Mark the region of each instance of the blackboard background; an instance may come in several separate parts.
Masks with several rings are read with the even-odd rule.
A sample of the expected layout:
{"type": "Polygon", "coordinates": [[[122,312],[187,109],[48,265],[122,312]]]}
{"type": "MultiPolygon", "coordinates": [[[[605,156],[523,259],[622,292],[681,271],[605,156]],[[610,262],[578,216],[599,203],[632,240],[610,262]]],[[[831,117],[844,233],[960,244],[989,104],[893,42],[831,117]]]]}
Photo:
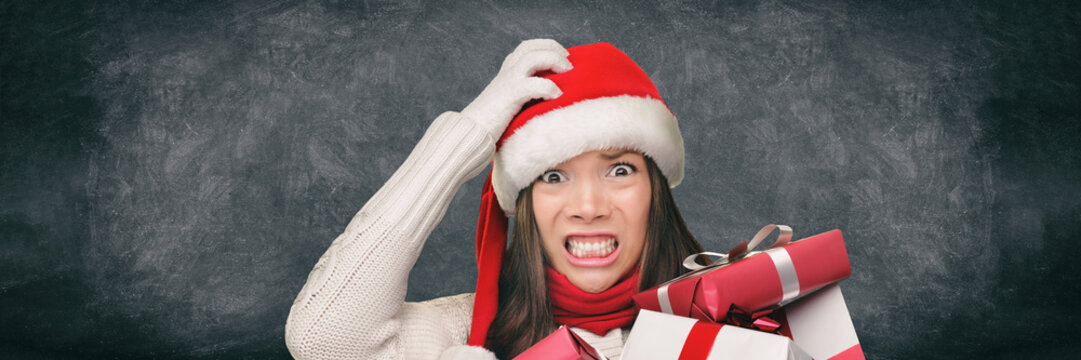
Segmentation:
{"type": "MultiPolygon", "coordinates": [[[[6,358],[284,358],[283,327],[290,305],[318,256],[402,161],[434,116],[466,105],[493,76],[504,55],[523,39],[551,36],[567,46],[607,40],[624,50],[648,72],[680,120],[687,147],[687,178],[673,193],[693,232],[707,248],[725,250],[767,223],[791,224],[800,236],[843,228],[855,274],[842,287],[869,359],[1059,357],[1081,350],[1074,339],[1081,329],[1076,299],[1081,278],[1074,241],[1081,234],[1080,7],[1072,2],[896,2],[871,4],[857,1],[666,2],[427,2],[266,1],[212,2],[10,2],[2,3],[2,71],[0,77],[0,354],[6,358]]],[[[461,189],[412,272],[408,299],[418,300],[470,291],[475,275],[471,244],[481,177],[461,189]]]]}

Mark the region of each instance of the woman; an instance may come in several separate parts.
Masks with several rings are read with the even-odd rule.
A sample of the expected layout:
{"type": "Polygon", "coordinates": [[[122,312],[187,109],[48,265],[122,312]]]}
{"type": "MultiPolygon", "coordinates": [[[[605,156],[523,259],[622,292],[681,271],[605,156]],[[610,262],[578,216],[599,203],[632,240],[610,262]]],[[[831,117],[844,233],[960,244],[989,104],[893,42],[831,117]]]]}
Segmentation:
{"type": "Polygon", "coordinates": [[[682,273],[680,259],[701,249],[682,221],[669,192],[683,177],[683,146],[677,123],[646,74],[624,54],[606,42],[566,49],[552,40],[527,40],[507,57],[499,73],[479,97],[459,113],[447,112],[436,119],[401,167],[361,210],[320,259],[290,311],[285,340],[296,358],[465,359],[511,358],[565,324],[607,356],[616,360],[637,311],[629,296],[682,273]],[[483,193],[477,238],[479,274],[476,293],[446,297],[419,303],[404,303],[407,276],[427,238],[460,185],[481,172],[490,158],[493,166],[483,193]],[[515,216],[511,244],[506,247],[507,216],[515,216]]]}

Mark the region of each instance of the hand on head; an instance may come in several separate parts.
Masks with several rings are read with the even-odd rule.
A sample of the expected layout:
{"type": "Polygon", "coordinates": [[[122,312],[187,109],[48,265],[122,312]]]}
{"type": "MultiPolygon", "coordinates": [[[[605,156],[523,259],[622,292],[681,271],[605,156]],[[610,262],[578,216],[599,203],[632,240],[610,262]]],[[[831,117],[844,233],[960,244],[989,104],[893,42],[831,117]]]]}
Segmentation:
{"type": "Polygon", "coordinates": [[[521,109],[524,104],[534,99],[553,99],[563,94],[558,86],[550,80],[535,76],[539,72],[548,71],[560,73],[570,70],[572,66],[567,57],[570,53],[562,46],[552,39],[535,39],[522,42],[504,61],[499,72],[478,97],[462,110],[461,114],[472,119],[487,129],[494,139],[498,139],[512,119],[521,109]]]}

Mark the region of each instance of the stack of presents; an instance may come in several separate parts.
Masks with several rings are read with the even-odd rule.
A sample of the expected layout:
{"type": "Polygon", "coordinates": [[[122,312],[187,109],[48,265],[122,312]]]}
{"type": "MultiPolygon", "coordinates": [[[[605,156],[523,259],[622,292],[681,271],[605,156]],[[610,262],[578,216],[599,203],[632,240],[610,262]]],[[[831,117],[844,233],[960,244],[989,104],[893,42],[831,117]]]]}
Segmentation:
{"type": "MultiPolygon", "coordinates": [[[[865,359],[837,282],[850,276],[851,270],[841,232],[836,230],[791,242],[792,229],[782,225],[767,225],[749,242],[744,242],[727,254],[705,253],[689,256],[684,263],[692,272],[635,295],[634,300],[641,309],[622,350],[622,360],[651,359],[829,359],[840,360],[865,359]],[[755,247],[775,230],[780,231],[776,242],[766,250],[754,251],[755,247]],[[705,256],[718,257],[710,265],[701,265],[696,259],[705,256]]],[[[548,359],[606,359],[567,328],[562,328],[521,355],[517,359],[543,358],[548,359]]]]}

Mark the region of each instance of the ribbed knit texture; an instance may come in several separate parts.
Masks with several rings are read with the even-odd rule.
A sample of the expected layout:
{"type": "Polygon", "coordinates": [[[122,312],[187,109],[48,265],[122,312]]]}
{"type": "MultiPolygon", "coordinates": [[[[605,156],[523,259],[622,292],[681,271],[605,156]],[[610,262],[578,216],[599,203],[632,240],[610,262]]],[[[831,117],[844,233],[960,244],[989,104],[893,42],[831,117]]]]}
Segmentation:
{"type": "MultiPolygon", "coordinates": [[[[427,238],[445,214],[451,200],[463,183],[479,174],[489,162],[494,151],[495,135],[489,134],[470,119],[448,111],[436,119],[401,166],[361,209],[318,261],[292,306],[285,330],[286,345],[296,359],[437,359],[448,347],[466,344],[471,317],[473,294],[469,293],[416,303],[405,303],[408,276],[427,238]]],[[[583,330],[575,332],[611,359],[618,359],[627,331],[613,331],[603,338],[583,330]]]]}
{"type": "Polygon", "coordinates": [[[550,267],[545,266],[549,300],[553,317],[557,324],[578,327],[600,335],[607,334],[611,329],[629,326],[635,320],[638,310],[631,297],[637,292],[639,275],[638,266],[634,267],[609,288],[599,293],[589,293],[578,288],[563,274],[550,267]]]}
{"type": "Polygon", "coordinates": [[[625,341],[629,333],[629,329],[613,329],[603,336],[599,336],[589,331],[575,327],[570,328],[581,338],[611,360],[619,360],[621,356],[621,352],[625,341]]]}

